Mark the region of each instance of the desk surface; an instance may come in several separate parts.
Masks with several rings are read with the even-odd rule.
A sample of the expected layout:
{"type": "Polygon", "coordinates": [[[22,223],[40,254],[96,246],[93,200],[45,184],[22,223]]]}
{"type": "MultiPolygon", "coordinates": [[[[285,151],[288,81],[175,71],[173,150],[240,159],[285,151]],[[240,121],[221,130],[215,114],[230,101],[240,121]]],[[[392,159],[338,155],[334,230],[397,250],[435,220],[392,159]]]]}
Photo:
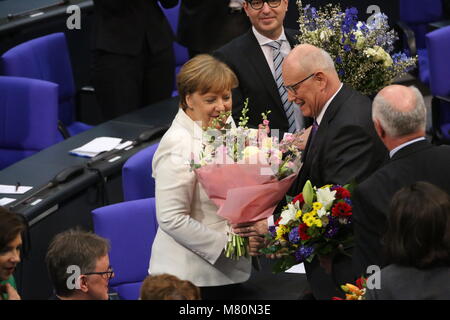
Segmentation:
{"type": "MultiPolygon", "coordinates": [[[[178,109],[177,98],[172,98],[136,111],[129,115],[107,122],[50,147],[34,155],[16,163],[0,172],[0,184],[14,185],[18,182],[25,186],[34,186],[32,190],[22,195],[0,194],[0,198],[7,197],[20,199],[29,195],[38,188],[46,184],[58,173],[64,169],[76,165],[85,165],[89,159],[70,155],[68,152],[100,136],[118,137],[123,139],[134,140],[143,132],[159,126],[169,125],[178,109]]],[[[14,210],[25,215],[29,221],[34,218],[40,213],[50,208],[56,203],[70,198],[73,194],[98,182],[99,178],[98,174],[92,171],[85,171],[85,173],[66,183],[51,189],[51,192],[46,193],[42,201],[33,206],[29,205],[19,206],[14,210]]],[[[105,177],[121,171],[123,165],[127,159],[140,150],[156,142],[158,138],[142,144],[120,154],[121,158],[111,163],[102,161],[93,166],[101,171],[105,177]]]]}

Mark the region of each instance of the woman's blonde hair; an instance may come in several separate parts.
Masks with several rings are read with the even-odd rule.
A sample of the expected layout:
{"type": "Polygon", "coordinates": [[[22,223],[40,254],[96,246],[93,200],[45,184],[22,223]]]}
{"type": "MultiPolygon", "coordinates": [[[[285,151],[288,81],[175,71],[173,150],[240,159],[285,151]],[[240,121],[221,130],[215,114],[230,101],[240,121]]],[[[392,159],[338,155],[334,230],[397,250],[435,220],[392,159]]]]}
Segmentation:
{"type": "Polygon", "coordinates": [[[236,76],[234,73],[226,64],[211,56],[206,54],[200,54],[186,62],[182,67],[176,79],[179,97],[180,97],[180,107],[184,110],[188,107],[186,101],[186,96],[192,94],[199,91],[202,95],[208,92],[222,92],[226,90],[232,89],[238,86],[238,81],[236,76]]]}

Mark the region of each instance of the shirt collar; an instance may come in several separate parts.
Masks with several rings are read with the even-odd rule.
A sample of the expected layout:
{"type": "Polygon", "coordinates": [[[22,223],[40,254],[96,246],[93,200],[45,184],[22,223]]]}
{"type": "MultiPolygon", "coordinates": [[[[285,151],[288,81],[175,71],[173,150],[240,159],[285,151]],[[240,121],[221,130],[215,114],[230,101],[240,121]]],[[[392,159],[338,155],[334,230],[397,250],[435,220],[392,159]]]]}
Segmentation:
{"type": "Polygon", "coordinates": [[[316,120],[318,124],[319,126],[323,118],[326,111],[326,110],[331,103],[332,101],[342,88],[343,87],[343,83],[341,83],[339,88],[334,94],[325,104],[321,111],[317,117],[316,120]]]}
{"type": "Polygon", "coordinates": [[[426,140],[426,138],[424,137],[420,137],[415,139],[414,139],[404,143],[391,150],[389,153],[391,159],[400,149],[401,149],[409,145],[419,141],[426,140]]]}
{"type": "MultiPolygon", "coordinates": [[[[273,40],[259,33],[254,26],[252,26],[252,30],[260,46],[263,46],[275,40],[273,40]]],[[[282,28],[282,31],[280,37],[274,41],[287,41],[286,34],[285,36],[284,28],[282,28]]]]}

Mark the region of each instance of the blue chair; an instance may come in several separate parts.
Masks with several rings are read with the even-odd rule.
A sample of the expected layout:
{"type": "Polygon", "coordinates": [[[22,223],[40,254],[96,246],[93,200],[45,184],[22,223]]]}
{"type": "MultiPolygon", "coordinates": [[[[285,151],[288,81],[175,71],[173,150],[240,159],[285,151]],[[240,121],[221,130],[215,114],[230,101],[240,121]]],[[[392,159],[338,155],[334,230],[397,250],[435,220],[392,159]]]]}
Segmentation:
{"type": "MultiPolygon", "coordinates": [[[[174,42],[173,47],[174,49],[176,69],[175,70],[175,78],[183,64],[189,60],[189,56],[187,48],[183,46],[177,42],[174,42]]],[[[177,34],[178,24],[179,13],[180,3],[178,3],[175,7],[167,9],[161,7],[171,27],[174,34],[177,34]]],[[[172,96],[177,96],[178,94],[177,89],[175,86],[172,96]]]]}
{"type": "Polygon", "coordinates": [[[59,134],[57,128],[58,100],[58,85],[50,82],[25,78],[0,76],[0,170],[18,161],[52,145],[58,142],[59,134]]]}
{"type": "Polygon", "coordinates": [[[443,16],[443,8],[441,0],[430,0],[426,1],[420,0],[399,0],[400,16],[400,21],[398,24],[406,37],[407,46],[407,50],[411,56],[418,55],[418,76],[421,82],[427,85],[429,84],[429,61],[426,44],[425,36],[428,31],[428,24],[437,21],[442,20],[443,16]]]}
{"type": "Polygon", "coordinates": [[[432,112],[433,138],[436,143],[441,143],[450,144],[450,65],[448,62],[450,55],[450,25],[431,32],[426,35],[426,42],[428,50],[430,74],[430,88],[433,96],[432,103],[432,112]]]}
{"type": "Polygon", "coordinates": [[[153,157],[160,143],[156,143],[136,153],[126,161],[122,169],[122,181],[124,200],[127,201],[141,199],[151,197],[155,197],[155,182],[152,176],[152,163],[153,157]]]}
{"type": "Polygon", "coordinates": [[[66,39],[64,33],[54,33],[22,43],[4,53],[1,59],[1,68],[4,75],[30,78],[44,80],[53,82],[59,85],[59,109],[58,116],[62,126],[61,130],[64,137],[82,132],[91,128],[92,126],[79,122],[75,121],[75,107],[76,93],[71,64],[66,39]]]}
{"type": "Polygon", "coordinates": [[[110,255],[110,263],[114,270],[115,276],[111,279],[110,284],[111,289],[117,293],[121,299],[128,300],[138,300],[141,284],[148,274],[148,270],[152,245],[158,226],[156,218],[155,202],[154,198],[135,200],[111,205],[95,209],[92,213],[95,233],[109,240],[111,245],[110,255]]]}

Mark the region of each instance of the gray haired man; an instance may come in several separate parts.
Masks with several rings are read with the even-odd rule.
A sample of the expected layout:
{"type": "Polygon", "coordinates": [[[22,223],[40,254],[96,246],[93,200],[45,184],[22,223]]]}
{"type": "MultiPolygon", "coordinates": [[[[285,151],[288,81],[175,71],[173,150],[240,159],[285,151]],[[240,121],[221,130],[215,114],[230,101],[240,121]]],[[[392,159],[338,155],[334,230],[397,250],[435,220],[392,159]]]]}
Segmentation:
{"type": "Polygon", "coordinates": [[[373,101],[372,116],[376,131],[382,141],[389,151],[390,158],[387,163],[357,187],[353,195],[353,218],[355,234],[355,247],[352,258],[354,271],[356,276],[364,275],[368,266],[375,265],[384,267],[382,238],[387,226],[387,220],[391,200],[396,191],[419,181],[429,182],[450,193],[450,146],[434,146],[425,139],[426,113],[426,107],[421,93],[414,87],[407,87],[399,85],[391,85],[380,91],[373,101]]]}

